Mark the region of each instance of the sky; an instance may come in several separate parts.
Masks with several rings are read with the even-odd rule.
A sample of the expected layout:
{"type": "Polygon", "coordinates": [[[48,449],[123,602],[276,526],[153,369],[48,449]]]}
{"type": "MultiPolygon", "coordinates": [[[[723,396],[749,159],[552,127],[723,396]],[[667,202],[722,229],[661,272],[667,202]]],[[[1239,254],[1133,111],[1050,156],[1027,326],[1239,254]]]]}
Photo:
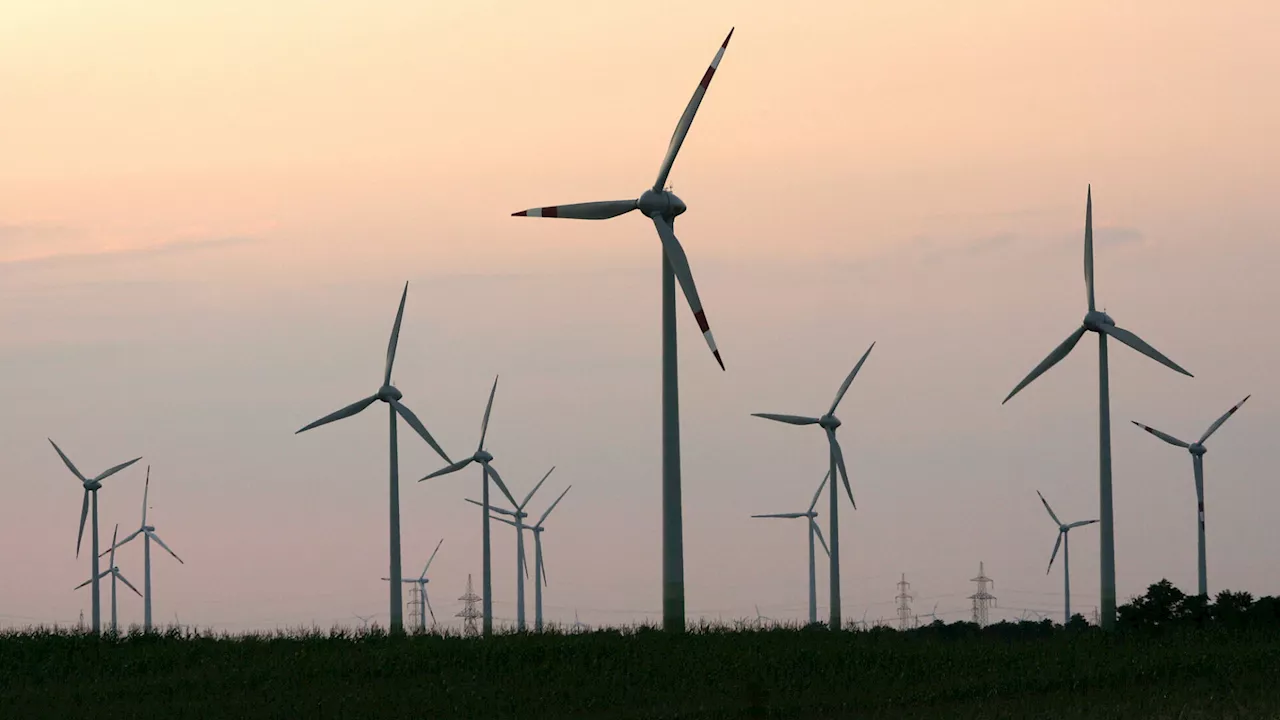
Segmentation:
{"type": "MultiPolygon", "coordinates": [[[[826,468],[822,433],[751,418],[752,411],[819,415],[870,342],[877,345],[840,407],[842,441],[859,509],[841,508],[843,612],[848,620],[892,618],[900,574],[911,583],[915,612],[966,619],[980,561],[995,582],[993,619],[1062,614],[1060,560],[1045,574],[1056,531],[1034,493],[1040,489],[1064,521],[1097,517],[1097,364],[1092,339],[1004,407],[1000,401],[1085,315],[1082,242],[1086,185],[1093,184],[1098,304],[1196,376],[1189,380],[1113,342],[1111,372],[1118,592],[1122,602],[1164,577],[1190,592],[1196,585],[1195,499],[1189,455],[1139,432],[1130,419],[1191,439],[1246,394],[1253,398],[1210,442],[1205,465],[1209,587],[1280,595],[1280,555],[1271,526],[1280,497],[1266,438],[1277,423],[1276,334],[1280,159],[1275,2],[1054,2],[680,3],[332,1],[0,2],[0,571],[0,626],[74,622],[88,606],[89,553],[74,556],[81,490],[47,442],[52,437],[87,474],[140,455],[144,460],[106,481],[99,497],[102,544],[137,527],[146,465],[152,469],[149,522],[186,563],[153,557],[155,620],[233,631],[357,623],[354,615],[387,615],[387,425],[380,408],[295,437],[297,428],[377,389],[400,290],[410,284],[393,383],[453,457],[472,451],[491,382],[500,377],[488,438],[495,465],[520,497],[553,465],[557,469],[529,505],[538,514],[570,483],[545,532],[547,621],[623,624],[660,618],[660,249],[649,223],[635,214],[600,223],[510,217],[537,205],[637,197],[652,181],[675,123],[727,30],[737,29],[669,180],[689,208],[676,225],[728,370],[715,365],[682,301],[678,309],[687,602],[690,618],[805,617],[807,554],[803,522],[749,519],[750,514],[804,510],[826,468]]],[[[443,462],[400,426],[404,573],[416,575],[440,538],[428,593],[439,621],[455,625],[468,574],[480,585],[479,470],[417,483],[443,462]]],[[[1073,610],[1098,605],[1098,534],[1094,525],[1071,533],[1073,610]]],[[[494,609],[500,622],[515,617],[514,535],[494,524],[494,609]]],[[[141,547],[126,547],[117,564],[140,586],[141,547]]],[[[121,622],[141,622],[141,599],[121,594],[121,622]]],[[[827,573],[819,572],[819,612],[827,613],[827,573]]]]}

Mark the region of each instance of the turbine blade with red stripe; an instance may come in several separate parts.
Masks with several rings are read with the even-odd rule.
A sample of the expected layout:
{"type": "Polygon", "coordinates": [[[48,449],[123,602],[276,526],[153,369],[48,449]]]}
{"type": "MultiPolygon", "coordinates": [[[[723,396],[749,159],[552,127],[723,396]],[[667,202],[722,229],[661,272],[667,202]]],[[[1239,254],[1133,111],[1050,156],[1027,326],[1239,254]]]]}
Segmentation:
{"type": "Polygon", "coordinates": [[[611,218],[635,210],[638,204],[636,200],[618,200],[610,201],[591,202],[534,208],[513,213],[514,216],[599,220],[611,218]]]}
{"type": "Polygon", "coordinates": [[[701,80],[678,123],[669,143],[669,147],[655,182],[652,189],[656,192],[662,191],[672,168],[675,159],[688,133],[696,113],[723,56],[733,33],[731,29],[701,80]]]}
{"type": "Polygon", "coordinates": [[[702,307],[685,253],[675,234],[672,226],[657,213],[651,216],[662,242],[667,261],[671,267],[684,293],[701,331],[715,358],[723,370],[724,364],[718,350],[702,307]]]}

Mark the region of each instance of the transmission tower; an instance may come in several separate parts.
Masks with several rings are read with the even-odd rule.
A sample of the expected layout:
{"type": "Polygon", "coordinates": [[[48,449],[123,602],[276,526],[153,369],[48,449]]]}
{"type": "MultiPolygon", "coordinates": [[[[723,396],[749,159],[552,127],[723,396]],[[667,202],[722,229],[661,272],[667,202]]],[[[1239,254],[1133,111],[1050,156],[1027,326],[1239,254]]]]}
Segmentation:
{"type": "Polygon", "coordinates": [[[409,598],[406,604],[406,614],[410,621],[410,629],[416,629],[421,632],[426,632],[427,628],[423,625],[422,618],[423,602],[421,585],[415,583],[410,588],[409,598]]]}
{"type": "Polygon", "coordinates": [[[897,608],[897,613],[899,626],[899,630],[907,630],[911,622],[911,614],[910,603],[913,598],[912,594],[908,592],[910,585],[905,579],[905,573],[903,573],[900,581],[897,585],[900,593],[895,597],[898,603],[897,608]]]}
{"type": "Polygon", "coordinates": [[[465,594],[458,599],[464,603],[463,610],[456,614],[455,617],[461,617],[464,621],[463,636],[470,637],[480,635],[477,626],[477,620],[482,614],[475,605],[483,599],[474,593],[471,576],[469,573],[465,594]]]}
{"type": "Polygon", "coordinates": [[[979,576],[970,580],[977,583],[977,592],[969,597],[972,601],[972,621],[981,627],[988,625],[988,609],[995,605],[996,597],[989,592],[989,588],[995,584],[993,580],[985,575],[984,565],[981,561],[979,576]]]}

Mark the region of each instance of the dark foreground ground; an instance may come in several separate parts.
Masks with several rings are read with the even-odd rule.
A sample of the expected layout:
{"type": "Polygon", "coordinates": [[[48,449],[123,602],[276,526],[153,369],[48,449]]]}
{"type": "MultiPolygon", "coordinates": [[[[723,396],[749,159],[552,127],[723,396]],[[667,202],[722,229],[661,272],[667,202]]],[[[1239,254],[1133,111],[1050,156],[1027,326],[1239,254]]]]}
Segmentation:
{"type": "Polygon", "coordinates": [[[1161,632],[1103,634],[1095,630],[1064,630],[1029,624],[998,630],[931,628],[910,632],[829,633],[821,630],[701,631],[674,638],[654,631],[499,636],[489,639],[325,635],[261,638],[222,638],[177,633],[98,640],[88,636],[40,632],[0,635],[0,718],[482,718],[1125,718],[1280,718],[1280,631],[1179,628],[1161,632]]]}

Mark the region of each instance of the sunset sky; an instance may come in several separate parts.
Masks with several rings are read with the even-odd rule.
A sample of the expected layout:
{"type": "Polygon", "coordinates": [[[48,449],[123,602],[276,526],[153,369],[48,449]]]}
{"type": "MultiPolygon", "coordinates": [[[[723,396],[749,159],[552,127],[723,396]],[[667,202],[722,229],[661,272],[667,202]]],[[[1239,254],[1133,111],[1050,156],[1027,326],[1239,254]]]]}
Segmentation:
{"type": "MultiPolygon", "coordinates": [[[[143,461],[103,483],[101,542],[137,528],[145,466],[152,465],[151,523],[187,564],[153,556],[155,619],[230,630],[341,623],[387,610],[387,427],[382,408],[296,437],[297,428],[377,389],[400,288],[410,282],[394,384],[455,458],[473,450],[490,383],[500,373],[488,448],[517,496],[558,467],[530,506],[537,514],[572,482],[545,531],[547,619],[621,624],[660,617],[660,247],[648,220],[634,214],[603,222],[511,218],[527,206],[636,197],[651,183],[678,117],[728,29],[737,28],[669,181],[691,209],[676,223],[728,371],[721,373],[679,301],[687,603],[691,617],[802,619],[807,609],[804,523],[749,519],[750,514],[804,510],[826,467],[822,433],[752,419],[750,412],[820,414],[867,345],[878,343],[838,413],[858,510],[841,507],[844,617],[891,617],[900,572],[912,583],[916,611],[962,620],[981,560],[1008,619],[1034,609],[1061,620],[1061,569],[1044,573],[1056,531],[1034,494],[1040,489],[1065,521],[1097,517],[1097,363],[1094,337],[1004,407],[1005,394],[1080,322],[1086,309],[1081,264],[1086,185],[1093,184],[1099,306],[1197,376],[1190,380],[1113,343],[1111,365],[1118,591],[1123,601],[1163,577],[1195,590],[1195,500],[1189,456],[1136,430],[1132,419],[1191,440],[1247,393],[1254,397],[1208,444],[1206,495],[1209,587],[1280,595],[1279,484],[1267,443],[1278,421],[1280,193],[1279,5],[1269,0],[1173,3],[1080,1],[671,2],[143,1],[0,0],[0,628],[74,620],[88,605],[89,554],[74,555],[81,490],[47,442],[52,437],[87,474],[142,454],[143,461]]],[[[438,619],[452,623],[469,573],[480,585],[479,470],[415,483],[443,463],[401,425],[404,572],[415,575],[442,536],[429,590],[438,619]]],[[[1098,534],[1094,525],[1071,533],[1073,609],[1091,612],[1098,599],[1098,534]]],[[[495,523],[495,615],[514,618],[514,533],[495,523]]],[[[123,574],[142,587],[141,546],[118,556],[123,574]]],[[[121,594],[121,621],[141,622],[142,601],[121,594]]]]}

